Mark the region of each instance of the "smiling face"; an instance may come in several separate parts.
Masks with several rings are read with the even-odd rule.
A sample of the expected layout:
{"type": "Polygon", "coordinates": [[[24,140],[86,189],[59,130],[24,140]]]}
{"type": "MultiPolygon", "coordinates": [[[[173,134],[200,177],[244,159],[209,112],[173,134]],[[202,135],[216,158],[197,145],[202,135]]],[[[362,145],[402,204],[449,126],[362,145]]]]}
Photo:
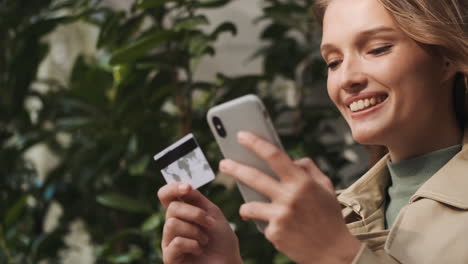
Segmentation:
{"type": "Polygon", "coordinates": [[[447,118],[454,119],[450,81],[447,80],[448,71],[442,58],[434,54],[411,39],[398,28],[385,8],[376,0],[332,0],[326,10],[323,22],[323,34],[321,52],[328,66],[328,90],[330,97],[346,120],[350,127],[354,138],[362,144],[385,145],[391,150],[405,145],[405,141],[423,138],[422,134],[437,133],[436,126],[441,126],[447,118]]]}

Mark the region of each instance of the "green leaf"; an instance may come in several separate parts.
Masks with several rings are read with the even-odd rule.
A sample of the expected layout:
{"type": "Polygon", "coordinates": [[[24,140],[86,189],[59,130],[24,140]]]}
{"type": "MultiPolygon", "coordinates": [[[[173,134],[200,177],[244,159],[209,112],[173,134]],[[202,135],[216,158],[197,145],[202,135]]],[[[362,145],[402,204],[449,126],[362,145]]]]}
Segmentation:
{"type": "Polygon", "coordinates": [[[106,194],[102,194],[97,197],[97,202],[104,206],[125,211],[139,213],[148,213],[152,211],[152,209],[149,204],[143,202],[118,193],[108,193],[106,194]]]}
{"type": "Polygon", "coordinates": [[[53,18],[46,20],[42,20],[30,26],[25,33],[28,37],[36,35],[37,36],[42,36],[47,34],[54,30],[56,27],[62,24],[70,23],[76,20],[78,18],[76,17],[68,16],[64,16],[62,17],[53,18]]]}
{"type": "Polygon", "coordinates": [[[133,176],[142,175],[145,171],[150,161],[151,160],[149,156],[143,156],[143,157],[139,159],[135,162],[130,165],[129,170],[129,174],[133,176]]]}
{"type": "Polygon", "coordinates": [[[268,14],[288,14],[307,13],[308,11],[307,9],[300,5],[295,3],[286,3],[284,4],[280,4],[272,5],[268,7],[264,8],[264,12],[268,14]]]}
{"type": "Polygon", "coordinates": [[[119,29],[118,38],[117,37],[118,43],[119,44],[124,43],[127,39],[132,39],[137,36],[137,35],[141,30],[146,17],[144,14],[141,14],[131,18],[122,25],[119,29]]]}
{"type": "Polygon", "coordinates": [[[35,263],[44,258],[53,256],[57,254],[59,249],[63,247],[64,243],[63,242],[63,235],[59,232],[55,232],[49,233],[38,235],[33,241],[31,249],[31,255],[35,263]]]}
{"type": "Polygon", "coordinates": [[[192,56],[193,54],[193,57],[198,57],[202,56],[211,43],[212,41],[208,38],[204,36],[200,35],[199,35],[190,39],[189,46],[189,51],[192,56]]]}
{"type": "Polygon", "coordinates": [[[295,3],[287,3],[285,4],[278,4],[267,7],[263,10],[265,15],[256,19],[253,23],[257,23],[263,20],[267,20],[269,21],[273,19],[274,23],[282,24],[291,28],[300,28],[301,23],[305,22],[309,19],[310,15],[308,13],[308,9],[303,6],[299,5],[295,3]]]}
{"type": "Polygon", "coordinates": [[[105,105],[107,101],[106,92],[112,87],[113,81],[112,74],[96,65],[91,63],[88,64],[83,56],[79,56],[76,61],[72,70],[71,77],[71,92],[79,98],[88,103],[99,107],[105,105]]]}
{"type": "Polygon", "coordinates": [[[4,226],[6,230],[14,224],[21,216],[22,215],[27,204],[27,195],[24,195],[19,199],[7,210],[5,219],[4,220],[4,226]]]}
{"type": "Polygon", "coordinates": [[[165,100],[172,94],[174,90],[176,90],[178,86],[175,84],[171,84],[169,85],[165,85],[161,87],[157,90],[154,93],[151,97],[150,100],[151,104],[160,105],[162,105],[165,100]]]}
{"type": "Polygon", "coordinates": [[[225,32],[229,32],[234,36],[238,35],[237,34],[237,29],[235,25],[231,22],[224,22],[215,29],[210,35],[211,39],[216,40],[219,36],[221,34],[225,32]]]}
{"type": "Polygon", "coordinates": [[[198,35],[190,39],[189,46],[189,51],[192,56],[192,58],[190,61],[190,67],[191,71],[195,71],[202,58],[205,54],[210,54],[214,56],[215,52],[214,48],[210,46],[212,40],[202,35],[198,35]]]}
{"type": "Polygon", "coordinates": [[[112,69],[114,83],[113,87],[107,90],[106,95],[107,99],[111,102],[114,103],[119,93],[120,88],[123,87],[129,83],[134,79],[135,75],[131,70],[135,68],[130,64],[118,64],[120,65],[113,66],[112,69]]]}
{"type": "Polygon", "coordinates": [[[229,0],[212,0],[208,1],[200,1],[194,4],[194,7],[197,8],[217,8],[222,7],[229,3],[231,1],[229,0]]]}
{"type": "Polygon", "coordinates": [[[108,256],[112,253],[112,249],[114,249],[114,245],[118,243],[118,242],[122,242],[123,240],[135,237],[141,237],[145,234],[140,230],[135,228],[129,228],[123,230],[116,233],[112,233],[109,238],[107,238],[106,242],[101,246],[96,248],[96,255],[99,257],[103,257],[108,256]]]}
{"type": "Polygon", "coordinates": [[[68,118],[63,118],[59,119],[56,121],[56,125],[57,129],[62,130],[71,130],[79,128],[86,125],[90,123],[92,121],[88,118],[84,117],[72,117],[68,118]]]}
{"type": "Polygon", "coordinates": [[[119,33],[119,29],[118,31],[120,21],[125,15],[124,13],[102,12],[104,19],[103,25],[101,27],[96,46],[97,48],[101,48],[115,41],[116,38],[119,33]]]}
{"type": "Polygon", "coordinates": [[[116,51],[112,56],[109,63],[113,65],[118,64],[123,64],[130,63],[136,60],[144,55],[153,49],[161,45],[170,41],[174,40],[177,35],[175,32],[171,31],[161,30],[148,35],[129,45],[121,49],[116,51]]]}
{"type": "Polygon", "coordinates": [[[273,23],[263,30],[262,34],[261,35],[261,39],[266,40],[268,39],[275,40],[283,38],[284,35],[288,32],[289,28],[286,26],[281,24],[273,23]]]}
{"type": "Polygon", "coordinates": [[[112,257],[109,257],[108,260],[112,263],[130,263],[136,260],[138,260],[142,259],[143,255],[143,251],[139,248],[135,247],[132,247],[128,253],[112,257]]]}
{"type": "Polygon", "coordinates": [[[174,25],[174,29],[177,31],[184,30],[191,30],[195,29],[201,25],[208,25],[209,21],[207,17],[203,15],[199,15],[197,16],[191,17],[183,19],[179,21],[174,25]]]}
{"type": "Polygon", "coordinates": [[[157,70],[165,66],[163,63],[153,62],[145,62],[141,63],[137,63],[135,67],[140,70],[146,70],[148,69],[157,70]]]}
{"type": "Polygon", "coordinates": [[[113,77],[115,84],[114,88],[116,86],[117,86],[131,74],[131,70],[130,72],[131,67],[128,66],[130,65],[120,64],[122,65],[117,65],[113,67],[112,68],[113,73],[113,77]]]}
{"type": "Polygon", "coordinates": [[[144,232],[152,231],[153,230],[161,226],[161,225],[164,221],[164,212],[161,211],[152,215],[142,224],[141,229],[144,232]]]}
{"type": "Polygon", "coordinates": [[[139,0],[136,6],[137,8],[146,9],[158,7],[170,2],[174,2],[174,0],[139,0]]]}

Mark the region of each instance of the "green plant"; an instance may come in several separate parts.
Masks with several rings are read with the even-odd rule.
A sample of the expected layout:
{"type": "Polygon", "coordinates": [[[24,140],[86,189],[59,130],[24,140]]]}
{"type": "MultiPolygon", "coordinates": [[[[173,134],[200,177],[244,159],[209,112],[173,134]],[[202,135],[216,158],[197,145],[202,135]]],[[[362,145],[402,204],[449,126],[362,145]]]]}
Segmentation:
{"type": "MultiPolygon", "coordinates": [[[[320,32],[313,20],[311,9],[314,0],[286,1],[266,0],[263,10],[263,16],[258,18],[257,22],[268,22],[260,37],[266,44],[253,55],[253,57],[262,57],[264,62],[264,73],[261,78],[266,80],[266,101],[277,120],[277,127],[283,131],[282,138],[290,154],[296,157],[311,157],[317,161],[321,161],[322,168],[335,184],[339,186],[341,177],[339,170],[349,162],[341,154],[345,145],[344,140],[339,140],[334,143],[327,143],[320,139],[326,133],[339,134],[343,133],[329,126],[327,121],[336,119],[340,116],[327,97],[322,97],[323,102],[317,103],[311,103],[309,99],[320,96],[316,89],[325,89],[326,68],[319,52],[320,32]],[[293,83],[293,89],[283,82],[287,89],[295,91],[295,104],[289,106],[285,100],[270,100],[275,98],[275,85],[278,76],[293,83]],[[290,118],[280,118],[286,116],[290,118]]],[[[282,88],[280,84],[277,90],[282,88]]]]}
{"type": "Polygon", "coordinates": [[[65,228],[59,228],[52,232],[48,233],[43,232],[43,221],[50,199],[43,187],[38,181],[36,171],[31,162],[24,157],[24,152],[37,143],[46,141],[52,136],[52,132],[42,129],[44,119],[34,120],[25,106],[26,100],[34,98],[43,98],[43,95],[30,89],[32,84],[37,82],[36,77],[39,65],[48,52],[48,46],[41,41],[42,37],[52,31],[59,25],[74,21],[78,17],[57,15],[65,6],[54,1],[10,1],[2,0],[0,4],[0,66],[0,87],[1,91],[0,102],[0,203],[0,263],[35,263],[46,256],[52,260],[56,258],[58,250],[63,244],[61,238],[65,232],[65,228]]]}
{"type": "MultiPolygon", "coordinates": [[[[133,3],[130,12],[112,10],[93,0],[65,1],[42,1],[32,4],[24,0],[2,0],[0,7],[1,44],[0,62],[2,95],[0,99],[0,207],[2,223],[0,227],[0,263],[33,263],[46,259],[51,263],[61,262],[57,252],[64,247],[63,238],[73,220],[82,218],[96,248],[95,256],[98,263],[161,263],[160,243],[164,214],[156,198],[156,190],[164,184],[152,161],[152,155],[188,132],[194,132],[214,169],[220,156],[205,120],[206,111],[213,105],[248,93],[259,93],[271,111],[286,147],[292,155],[317,157],[330,164],[328,173],[338,182],[338,169],[346,163],[340,154],[343,142],[331,146],[317,140],[323,121],[338,116],[328,105],[315,106],[307,103],[309,88],[324,79],[323,64],[314,51],[317,41],[316,30],[310,26],[308,7],[312,1],[266,1],[262,19],[270,21],[260,37],[268,42],[256,55],[264,58],[264,74],[232,77],[219,73],[213,82],[200,82],[193,77],[201,58],[215,53],[214,44],[222,33],[236,34],[236,26],[227,20],[208,32],[204,27],[210,23],[202,10],[223,8],[230,0],[185,1],[175,0],[140,0],[133,3]],[[74,65],[67,88],[53,80],[36,80],[37,69],[47,53],[47,45],[40,40],[58,25],[78,20],[92,24],[100,29],[97,45],[99,53],[92,56],[79,56],[74,65]],[[39,181],[34,168],[24,157],[24,152],[39,143],[45,143],[60,159],[59,165],[47,175],[44,181],[39,181]],[[58,202],[64,209],[57,229],[46,233],[43,221],[52,201],[58,202]],[[41,101],[42,107],[34,119],[23,104],[30,98],[41,101]],[[285,90],[293,90],[297,95],[297,104],[287,104],[282,96],[285,90]],[[48,92],[40,93],[30,88],[36,82],[50,87],[48,92]],[[275,85],[279,77],[296,82],[294,86],[275,85]],[[285,116],[293,122],[283,122],[285,116]]],[[[276,251],[256,230],[254,225],[241,220],[237,212],[242,200],[236,188],[229,189],[222,185],[211,184],[202,188],[202,192],[218,205],[233,224],[240,239],[242,255],[246,263],[291,263],[286,257],[276,251]]]]}

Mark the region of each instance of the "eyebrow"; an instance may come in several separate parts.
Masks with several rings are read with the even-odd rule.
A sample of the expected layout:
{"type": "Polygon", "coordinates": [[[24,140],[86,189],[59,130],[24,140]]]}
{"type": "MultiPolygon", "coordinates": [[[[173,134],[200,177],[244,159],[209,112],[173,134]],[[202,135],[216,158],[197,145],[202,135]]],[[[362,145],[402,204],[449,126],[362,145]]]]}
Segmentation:
{"type": "MultiPolygon", "coordinates": [[[[380,26],[378,27],[377,27],[362,31],[358,33],[358,39],[363,39],[361,38],[367,37],[378,34],[378,33],[387,32],[394,32],[396,31],[394,28],[385,26],[380,26]]],[[[329,49],[331,49],[335,46],[334,45],[329,43],[325,43],[320,46],[320,49],[321,53],[329,49]]]]}

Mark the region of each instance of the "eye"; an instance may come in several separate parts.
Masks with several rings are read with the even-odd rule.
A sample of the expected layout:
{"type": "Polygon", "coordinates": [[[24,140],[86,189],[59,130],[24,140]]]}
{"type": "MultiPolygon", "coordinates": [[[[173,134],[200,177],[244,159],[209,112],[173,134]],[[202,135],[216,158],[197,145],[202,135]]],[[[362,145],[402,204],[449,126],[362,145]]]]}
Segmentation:
{"type": "Polygon", "coordinates": [[[385,45],[387,46],[383,46],[372,50],[368,52],[369,54],[378,55],[385,52],[390,50],[393,46],[394,45],[385,45]]]}
{"type": "Polygon", "coordinates": [[[335,69],[341,62],[340,60],[337,60],[333,61],[327,64],[327,68],[330,69],[335,69]]]}

